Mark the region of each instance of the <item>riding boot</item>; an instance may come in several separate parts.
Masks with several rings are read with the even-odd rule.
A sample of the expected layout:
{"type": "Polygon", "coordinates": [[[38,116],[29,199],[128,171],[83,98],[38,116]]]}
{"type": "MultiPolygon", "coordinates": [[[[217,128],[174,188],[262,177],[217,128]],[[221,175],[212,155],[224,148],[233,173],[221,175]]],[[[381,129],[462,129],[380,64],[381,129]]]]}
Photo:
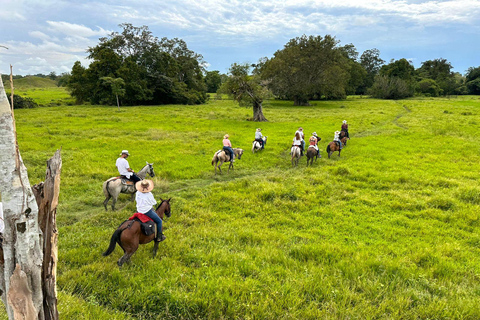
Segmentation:
{"type": "Polygon", "coordinates": [[[157,233],[157,236],[155,240],[157,242],[161,242],[165,240],[166,238],[166,236],[162,233],[157,233]]]}

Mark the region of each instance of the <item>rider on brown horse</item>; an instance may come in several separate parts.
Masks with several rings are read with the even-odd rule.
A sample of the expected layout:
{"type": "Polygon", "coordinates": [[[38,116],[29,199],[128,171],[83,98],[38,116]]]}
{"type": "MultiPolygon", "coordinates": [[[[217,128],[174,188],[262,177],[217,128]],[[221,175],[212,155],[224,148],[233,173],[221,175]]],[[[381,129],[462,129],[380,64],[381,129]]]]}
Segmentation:
{"type": "Polygon", "coordinates": [[[162,220],[155,212],[152,207],[154,205],[157,203],[153,196],[151,192],[154,187],[153,180],[143,180],[136,183],[136,187],[137,191],[136,196],[136,202],[137,212],[144,214],[150,218],[156,223],[157,227],[157,236],[155,241],[160,242],[166,239],[166,238],[162,231],[162,220]]]}
{"type": "Polygon", "coordinates": [[[130,167],[128,162],[126,159],[129,155],[129,154],[128,150],[122,150],[120,156],[116,161],[116,166],[118,170],[121,177],[133,182],[134,184],[141,180],[134,172],[130,167]]]}
{"type": "Polygon", "coordinates": [[[335,135],[333,141],[337,143],[339,145],[340,151],[343,148],[342,143],[340,139],[340,131],[335,131],[335,135]]]}
{"type": "Polygon", "coordinates": [[[313,132],[312,135],[309,140],[309,147],[313,146],[317,152],[317,155],[321,154],[320,153],[318,146],[318,142],[320,139],[317,135],[317,133],[315,132],[313,132]]]}
{"type": "Polygon", "coordinates": [[[343,120],[342,126],[341,127],[341,131],[344,132],[345,136],[349,139],[350,139],[348,129],[348,125],[346,120],[343,120]]]}

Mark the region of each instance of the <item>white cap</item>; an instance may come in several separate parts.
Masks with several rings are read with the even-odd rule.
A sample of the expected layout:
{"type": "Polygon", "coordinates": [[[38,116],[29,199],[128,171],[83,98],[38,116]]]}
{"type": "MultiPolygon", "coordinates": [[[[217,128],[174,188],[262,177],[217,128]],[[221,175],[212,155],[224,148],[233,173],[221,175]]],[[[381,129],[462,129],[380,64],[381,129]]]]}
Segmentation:
{"type": "Polygon", "coordinates": [[[129,154],[128,150],[122,150],[121,154],[125,154],[129,155],[129,154]]]}
{"type": "Polygon", "coordinates": [[[347,123],[347,121],[345,120],[343,120],[343,123],[347,123]]]}

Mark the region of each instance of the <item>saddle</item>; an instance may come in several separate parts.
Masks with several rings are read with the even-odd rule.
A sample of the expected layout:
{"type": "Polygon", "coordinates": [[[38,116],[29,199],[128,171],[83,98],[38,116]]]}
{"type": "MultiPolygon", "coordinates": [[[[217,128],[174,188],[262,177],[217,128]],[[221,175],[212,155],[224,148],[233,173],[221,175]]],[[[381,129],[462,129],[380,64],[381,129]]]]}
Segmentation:
{"type": "Polygon", "coordinates": [[[145,215],[137,212],[127,220],[130,220],[137,221],[141,224],[141,232],[147,236],[154,234],[156,234],[157,230],[156,231],[157,227],[156,224],[152,219],[145,215]]]}
{"type": "Polygon", "coordinates": [[[227,162],[231,160],[231,155],[229,151],[227,150],[225,150],[221,149],[223,150],[219,150],[214,154],[218,156],[220,154],[218,153],[225,152],[225,154],[227,158],[226,160],[227,162]]]}
{"type": "Polygon", "coordinates": [[[112,181],[116,180],[121,179],[121,181],[122,185],[131,186],[135,186],[134,182],[132,181],[131,181],[124,176],[118,176],[110,180],[112,181]]]}
{"type": "Polygon", "coordinates": [[[340,147],[340,141],[335,141],[337,140],[333,141],[340,147]]]}

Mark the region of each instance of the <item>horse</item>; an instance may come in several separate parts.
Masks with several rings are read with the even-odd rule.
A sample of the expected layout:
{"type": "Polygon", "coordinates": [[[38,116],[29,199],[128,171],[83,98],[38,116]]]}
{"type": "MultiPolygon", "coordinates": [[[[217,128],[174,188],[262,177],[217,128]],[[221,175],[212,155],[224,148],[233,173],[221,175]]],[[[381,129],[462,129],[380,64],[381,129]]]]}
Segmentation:
{"type": "Polygon", "coordinates": [[[292,166],[297,166],[300,158],[301,156],[301,150],[300,146],[292,146],[291,151],[291,158],[292,166]]]}
{"type": "Polygon", "coordinates": [[[312,165],[315,159],[315,163],[316,162],[318,157],[322,157],[321,156],[317,150],[312,146],[308,148],[306,153],[307,159],[307,166],[309,165],[309,161],[310,161],[310,165],[312,165]]]}
{"type": "Polygon", "coordinates": [[[339,137],[341,142],[342,142],[342,145],[346,146],[347,140],[349,139],[346,134],[346,133],[347,132],[342,130],[340,133],[339,137]]]}
{"type": "MultiPolygon", "coordinates": [[[[112,235],[108,249],[103,254],[103,256],[108,256],[115,250],[117,242],[124,252],[124,254],[117,262],[118,266],[122,266],[125,262],[129,261],[130,257],[135,253],[138,248],[139,244],[146,244],[155,239],[155,233],[148,236],[142,233],[140,222],[135,220],[127,220],[122,223],[112,235]]],[[[171,216],[171,208],[170,204],[171,198],[167,200],[164,200],[160,198],[161,202],[157,207],[155,211],[158,216],[164,221],[164,216],[169,217],[171,216]]],[[[155,241],[153,251],[153,258],[157,254],[159,242],[155,241]]],[[[162,232],[162,230],[157,230],[157,232],[162,232]]]]}
{"type": "Polygon", "coordinates": [[[330,158],[331,154],[334,152],[338,151],[339,152],[339,156],[340,158],[340,154],[341,150],[338,144],[334,141],[333,141],[329,143],[326,150],[328,154],[328,158],[330,158]]]}
{"type": "MultiPolygon", "coordinates": [[[[225,151],[221,150],[222,151],[217,151],[214,155],[212,160],[212,164],[215,168],[215,176],[217,173],[217,166],[219,170],[221,174],[222,172],[221,167],[224,162],[230,162],[230,164],[228,170],[233,169],[233,164],[230,160],[231,157],[226,155],[225,151]],[[220,162],[219,164],[217,163],[220,162]]],[[[240,161],[242,154],[243,156],[243,149],[237,148],[233,148],[234,153],[235,155],[235,159],[239,159],[240,161]]]]}
{"type": "MultiPolygon", "coordinates": [[[[255,152],[260,150],[261,148],[261,144],[257,141],[253,141],[252,146],[252,153],[256,153],[255,152]]],[[[262,137],[263,142],[263,146],[265,146],[267,141],[267,136],[263,136],[265,137],[262,137]]]]}
{"type": "MultiPolygon", "coordinates": [[[[120,193],[132,194],[131,201],[135,200],[134,199],[134,195],[136,191],[134,184],[130,184],[126,185],[122,184],[122,179],[117,177],[113,177],[103,182],[103,191],[105,196],[104,205],[106,211],[107,209],[107,205],[110,199],[113,198],[112,203],[112,210],[115,210],[115,205],[117,200],[120,193]]],[[[153,163],[146,162],[146,164],[137,174],[138,177],[143,180],[147,174],[154,178],[155,174],[153,168],[153,163]]]]}

